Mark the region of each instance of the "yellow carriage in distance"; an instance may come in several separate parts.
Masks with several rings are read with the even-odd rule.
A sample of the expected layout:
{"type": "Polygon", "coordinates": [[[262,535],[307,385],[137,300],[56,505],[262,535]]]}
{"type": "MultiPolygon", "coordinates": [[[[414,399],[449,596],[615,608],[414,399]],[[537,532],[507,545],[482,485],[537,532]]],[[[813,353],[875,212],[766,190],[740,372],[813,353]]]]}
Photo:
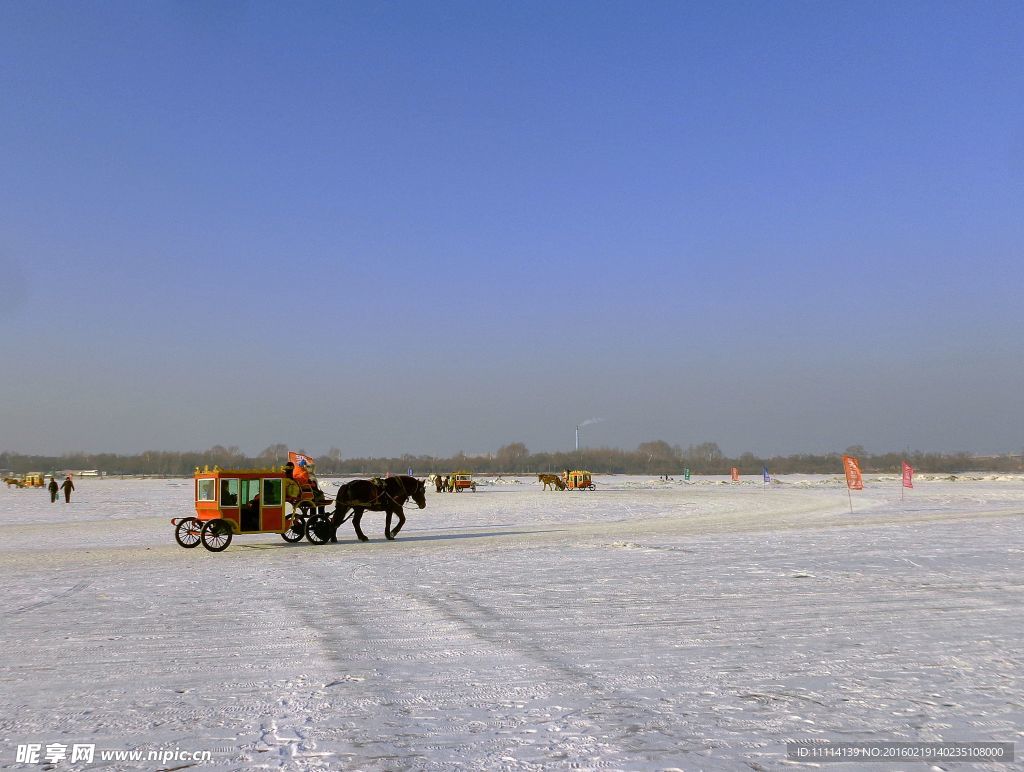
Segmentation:
{"type": "Polygon", "coordinates": [[[592,491],[596,489],[592,481],[590,472],[585,470],[575,470],[568,472],[565,478],[566,487],[570,490],[587,490],[592,491]]]}
{"type": "Polygon", "coordinates": [[[467,489],[471,490],[471,492],[475,492],[477,487],[471,472],[465,471],[457,471],[451,475],[451,490],[456,493],[460,492],[467,489]]]}
{"type": "Polygon", "coordinates": [[[23,480],[23,487],[40,488],[46,486],[45,475],[39,472],[31,472],[24,475],[23,480]]]}

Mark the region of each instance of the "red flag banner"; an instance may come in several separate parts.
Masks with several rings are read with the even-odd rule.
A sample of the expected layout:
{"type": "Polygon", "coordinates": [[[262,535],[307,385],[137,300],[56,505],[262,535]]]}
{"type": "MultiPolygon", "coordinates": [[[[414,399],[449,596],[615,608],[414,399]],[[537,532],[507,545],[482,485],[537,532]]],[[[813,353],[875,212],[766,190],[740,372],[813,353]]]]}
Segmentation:
{"type": "Polygon", "coordinates": [[[292,462],[295,466],[299,466],[301,461],[306,461],[305,466],[312,466],[315,462],[313,458],[307,455],[290,451],[288,453],[288,461],[292,462]]]}
{"type": "Polygon", "coordinates": [[[734,467],[731,470],[731,477],[732,481],[737,482],[739,481],[739,473],[738,468],[734,467]]]}
{"type": "Polygon", "coordinates": [[[294,466],[292,478],[301,485],[309,483],[309,474],[314,463],[314,459],[307,455],[290,451],[288,453],[288,459],[294,466]]]}
{"type": "Polygon", "coordinates": [[[863,489],[863,481],[858,459],[855,457],[844,455],[842,458],[848,489],[855,490],[859,490],[863,489]]]}
{"type": "Polygon", "coordinates": [[[913,488],[913,478],[914,470],[907,462],[903,461],[902,464],[902,484],[904,488],[913,488]]]}

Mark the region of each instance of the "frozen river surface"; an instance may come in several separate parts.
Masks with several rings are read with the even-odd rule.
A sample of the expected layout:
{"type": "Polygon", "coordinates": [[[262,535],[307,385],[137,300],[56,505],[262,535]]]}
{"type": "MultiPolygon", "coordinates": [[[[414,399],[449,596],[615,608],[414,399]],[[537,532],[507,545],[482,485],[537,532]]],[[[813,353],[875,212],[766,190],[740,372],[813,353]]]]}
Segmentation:
{"type": "MultiPolygon", "coordinates": [[[[773,485],[598,476],[595,493],[542,492],[536,479],[482,479],[477,493],[429,494],[426,510],[413,509],[397,542],[383,540],[383,515],[368,512],[362,524],[372,541],[358,544],[346,524],[339,545],[286,544],[276,535],[238,537],[223,554],[178,548],[168,519],[191,514],[191,480],[80,480],[72,504],[50,504],[46,492],[0,488],[0,647],[0,767],[44,768],[16,760],[19,744],[96,745],[92,764],[56,763],[55,769],[192,769],[188,762],[100,761],[99,750],[209,751],[213,758],[194,769],[541,769],[716,770],[801,768],[786,758],[786,740],[1017,742],[1024,737],[1024,478],[922,479],[902,502],[896,477],[869,478],[850,509],[845,487],[833,477],[788,477],[773,485]]],[[[927,763],[875,768],[929,769],[927,763]]]]}

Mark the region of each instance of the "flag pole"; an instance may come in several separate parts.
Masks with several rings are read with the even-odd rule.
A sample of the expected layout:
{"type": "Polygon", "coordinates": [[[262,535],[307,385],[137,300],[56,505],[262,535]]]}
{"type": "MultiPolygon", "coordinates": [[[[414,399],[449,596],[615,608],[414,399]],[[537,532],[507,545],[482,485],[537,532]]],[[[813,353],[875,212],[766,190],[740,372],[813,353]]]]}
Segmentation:
{"type": "Polygon", "coordinates": [[[852,493],[849,484],[848,485],[848,493],[850,509],[851,514],[853,513],[852,500],[852,493]]]}

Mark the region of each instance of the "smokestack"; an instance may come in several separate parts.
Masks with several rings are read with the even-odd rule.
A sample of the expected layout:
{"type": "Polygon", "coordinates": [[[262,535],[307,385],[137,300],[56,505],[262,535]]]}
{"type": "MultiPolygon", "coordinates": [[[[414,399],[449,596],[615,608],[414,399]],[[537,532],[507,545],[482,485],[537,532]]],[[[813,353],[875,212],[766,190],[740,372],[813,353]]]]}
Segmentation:
{"type": "Polygon", "coordinates": [[[575,450],[578,451],[579,449],[579,427],[577,424],[575,434],[575,450]]]}

